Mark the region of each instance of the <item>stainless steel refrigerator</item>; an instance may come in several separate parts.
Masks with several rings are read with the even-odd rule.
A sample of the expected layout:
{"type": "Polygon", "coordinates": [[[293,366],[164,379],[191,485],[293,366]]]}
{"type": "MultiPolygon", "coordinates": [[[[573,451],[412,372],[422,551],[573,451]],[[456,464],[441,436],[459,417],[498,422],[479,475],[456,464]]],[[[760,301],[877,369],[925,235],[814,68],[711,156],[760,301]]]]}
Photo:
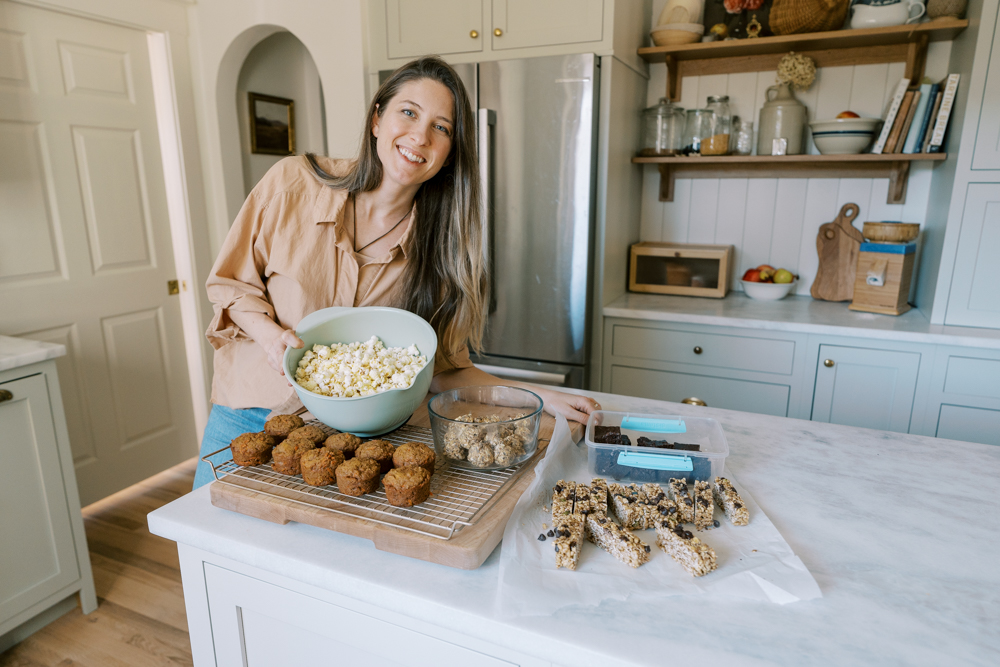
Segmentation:
{"type": "Polygon", "coordinates": [[[492,273],[492,289],[489,320],[482,354],[473,358],[476,365],[498,376],[546,384],[584,388],[589,337],[592,250],[595,213],[597,98],[599,67],[597,56],[585,54],[470,64],[455,66],[478,109],[479,152],[492,273]]]}

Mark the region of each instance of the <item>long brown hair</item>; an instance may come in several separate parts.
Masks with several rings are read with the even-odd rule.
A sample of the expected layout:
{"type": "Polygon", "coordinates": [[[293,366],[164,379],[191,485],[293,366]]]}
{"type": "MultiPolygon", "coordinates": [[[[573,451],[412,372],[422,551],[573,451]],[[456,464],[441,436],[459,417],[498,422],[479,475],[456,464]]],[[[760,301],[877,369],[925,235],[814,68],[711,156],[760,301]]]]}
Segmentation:
{"type": "Polygon", "coordinates": [[[368,108],[358,156],[349,170],[341,176],[330,175],[319,166],[312,155],[306,154],[316,175],[332,187],[347,190],[352,194],[374,190],[382,183],[383,167],[377,153],[377,140],[371,130],[376,113],[381,115],[402,86],[412,81],[430,79],[439,82],[448,88],[454,99],[454,129],[450,154],[446,163],[434,177],[422,184],[415,197],[416,213],[406,250],[407,262],[396,295],[398,305],[428,320],[436,331],[442,348],[450,355],[464,342],[475,352],[481,347],[489,294],[485,233],[481,218],[481,198],[474,116],[468,95],[456,72],[440,58],[428,56],[413,61],[399,68],[379,87],[368,108]]]}

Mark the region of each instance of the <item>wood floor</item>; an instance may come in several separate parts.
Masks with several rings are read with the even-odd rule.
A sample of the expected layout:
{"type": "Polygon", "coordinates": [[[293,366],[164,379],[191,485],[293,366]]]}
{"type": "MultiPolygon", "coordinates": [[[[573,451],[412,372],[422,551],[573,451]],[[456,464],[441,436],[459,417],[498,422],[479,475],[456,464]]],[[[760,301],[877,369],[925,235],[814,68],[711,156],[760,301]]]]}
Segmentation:
{"type": "Polygon", "coordinates": [[[196,459],[191,460],[85,508],[83,514],[99,605],[98,610],[84,616],[78,607],[0,655],[0,667],[131,667],[192,665],[191,653],[176,546],[174,542],[149,534],[145,514],[191,491],[196,459]]]}

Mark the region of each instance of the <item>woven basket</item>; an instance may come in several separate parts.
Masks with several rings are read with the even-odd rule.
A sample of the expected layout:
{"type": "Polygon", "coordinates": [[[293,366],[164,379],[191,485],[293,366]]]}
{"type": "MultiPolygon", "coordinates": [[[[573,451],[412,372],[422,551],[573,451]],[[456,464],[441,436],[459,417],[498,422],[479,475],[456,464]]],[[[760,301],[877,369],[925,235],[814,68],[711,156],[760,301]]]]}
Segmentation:
{"type": "Polygon", "coordinates": [[[827,31],[840,29],[844,24],[850,4],[850,0],[773,0],[770,15],[770,27],[775,35],[784,35],[827,31]]]}

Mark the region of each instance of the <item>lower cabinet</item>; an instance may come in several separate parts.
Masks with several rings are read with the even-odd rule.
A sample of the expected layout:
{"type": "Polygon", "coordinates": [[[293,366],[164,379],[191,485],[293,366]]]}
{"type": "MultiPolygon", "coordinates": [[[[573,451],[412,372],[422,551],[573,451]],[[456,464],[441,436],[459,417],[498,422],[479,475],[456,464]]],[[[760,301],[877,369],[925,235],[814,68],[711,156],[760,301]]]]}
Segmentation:
{"type": "Polygon", "coordinates": [[[939,347],[935,358],[921,432],[936,437],[995,445],[1000,445],[1000,350],[989,350],[949,347],[939,347]]]}
{"type": "Polygon", "coordinates": [[[908,433],[915,396],[921,357],[919,353],[820,344],[811,419],[815,421],[908,433]]]}

